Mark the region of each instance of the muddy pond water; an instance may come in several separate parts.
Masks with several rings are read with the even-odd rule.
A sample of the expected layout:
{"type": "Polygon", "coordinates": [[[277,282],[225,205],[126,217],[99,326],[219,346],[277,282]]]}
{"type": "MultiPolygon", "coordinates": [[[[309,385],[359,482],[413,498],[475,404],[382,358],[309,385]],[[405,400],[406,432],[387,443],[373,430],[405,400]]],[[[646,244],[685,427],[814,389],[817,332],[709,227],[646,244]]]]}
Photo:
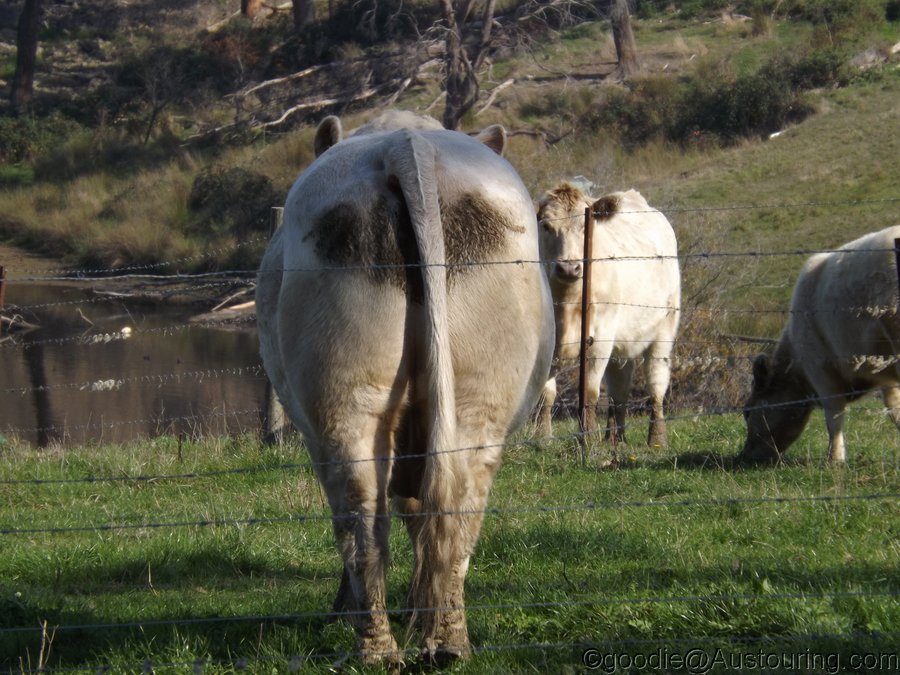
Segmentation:
{"type": "Polygon", "coordinates": [[[120,442],[166,434],[199,436],[261,431],[267,402],[266,381],[262,369],[253,321],[225,327],[194,323],[197,305],[172,304],[98,292],[82,284],[18,282],[10,278],[5,285],[4,326],[0,335],[0,435],[42,446],[54,443],[120,442]]]}

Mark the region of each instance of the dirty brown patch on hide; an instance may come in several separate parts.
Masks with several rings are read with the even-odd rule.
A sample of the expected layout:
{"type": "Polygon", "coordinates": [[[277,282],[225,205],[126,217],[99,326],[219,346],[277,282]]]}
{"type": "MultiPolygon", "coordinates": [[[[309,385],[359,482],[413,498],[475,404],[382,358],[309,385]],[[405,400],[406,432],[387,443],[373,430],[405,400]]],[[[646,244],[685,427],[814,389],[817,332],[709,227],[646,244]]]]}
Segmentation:
{"type": "Polygon", "coordinates": [[[621,203],[620,197],[615,195],[609,195],[600,198],[593,203],[592,208],[592,213],[594,218],[601,221],[605,220],[609,220],[615,216],[619,211],[621,203]]]}
{"type": "Polygon", "coordinates": [[[400,197],[392,191],[389,196],[378,195],[369,211],[364,211],[350,203],[338,203],[321,216],[312,231],[306,238],[314,237],[316,253],[323,262],[339,267],[357,267],[364,271],[373,281],[390,284],[402,290],[406,290],[410,278],[416,276],[408,265],[418,261],[418,251],[405,205],[400,197]]]}
{"type": "Polygon", "coordinates": [[[444,230],[446,254],[449,265],[448,272],[448,280],[452,282],[455,276],[470,269],[467,263],[488,261],[496,258],[503,249],[508,232],[525,233],[525,228],[516,224],[505,214],[497,209],[489,201],[476,194],[468,193],[451,202],[440,201],[441,218],[444,230]]]}
{"type": "MultiPolygon", "coordinates": [[[[316,253],[324,263],[335,266],[363,268],[373,281],[391,284],[404,291],[410,288],[410,298],[419,303],[422,298],[422,276],[417,266],[420,257],[407,207],[397,179],[391,176],[387,181],[388,194],[377,196],[370,210],[364,211],[352,203],[341,202],[322,215],[307,238],[314,237],[316,253]]],[[[481,196],[469,193],[451,202],[440,200],[439,207],[444,233],[449,283],[459,274],[471,268],[466,263],[492,260],[504,248],[507,232],[524,233],[526,228],[518,225],[481,196]]]]}

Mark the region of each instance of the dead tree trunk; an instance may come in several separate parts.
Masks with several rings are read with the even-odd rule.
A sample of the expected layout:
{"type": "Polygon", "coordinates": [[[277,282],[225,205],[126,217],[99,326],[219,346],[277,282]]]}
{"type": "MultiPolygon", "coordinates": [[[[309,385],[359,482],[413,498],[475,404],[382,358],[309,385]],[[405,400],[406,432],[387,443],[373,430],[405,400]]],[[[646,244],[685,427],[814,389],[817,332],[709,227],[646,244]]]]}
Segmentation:
{"type": "Polygon", "coordinates": [[[16,66],[11,89],[10,101],[14,109],[19,109],[30,104],[32,100],[41,12],[42,8],[42,0],[25,0],[18,24],[16,66]]]}
{"type": "Polygon", "coordinates": [[[293,24],[296,32],[302,31],[313,15],[314,7],[312,0],[293,0],[293,24]]]}
{"type": "Polygon", "coordinates": [[[445,53],[445,80],[446,104],[442,121],[445,128],[453,130],[458,129],[461,119],[477,102],[480,91],[477,72],[483,65],[490,47],[495,4],[495,0],[485,0],[481,18],[481,36],[471,49],[466,48],[464,39],[473,3],[469,0],[440,0],[441,6],[447,26],[445,53]]]}
{"type": "Polygon", "coordinates": [[[639,67],[634,37],[631,24],[628,0],[613,0],[610,14],[610,18],[617,57],[620,76],[625,79],[636,72],[639,67]]]}

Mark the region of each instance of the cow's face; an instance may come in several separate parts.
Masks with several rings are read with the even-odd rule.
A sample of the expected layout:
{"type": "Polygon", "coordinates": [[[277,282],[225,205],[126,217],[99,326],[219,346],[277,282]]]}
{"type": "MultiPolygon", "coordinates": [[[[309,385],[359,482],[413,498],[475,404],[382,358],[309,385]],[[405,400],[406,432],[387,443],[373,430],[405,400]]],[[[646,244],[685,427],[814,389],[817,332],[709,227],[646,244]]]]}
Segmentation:
{"type": "Polygon", "coordinates": [[[753,370],[753,388],[743,410],[747,428],[747,437],[739,459],[753,462],[768,461],[777,461],[800,435],[808,422],[813,405],[800,378],[787,367],[776,365],[770,356],[763,354],[755,360],[753,370]]]}
{"type": "Polygon", "coordinates": [[[560,290],[575,286],[579,288],[583,273],[584,243],[584,210],[591,204],[581,192],[567,184],[547,193],[539,200],[537,217],[540,230],[541,257],[547,264],[547,271],[551,284],[555,289],[560,290]]]}

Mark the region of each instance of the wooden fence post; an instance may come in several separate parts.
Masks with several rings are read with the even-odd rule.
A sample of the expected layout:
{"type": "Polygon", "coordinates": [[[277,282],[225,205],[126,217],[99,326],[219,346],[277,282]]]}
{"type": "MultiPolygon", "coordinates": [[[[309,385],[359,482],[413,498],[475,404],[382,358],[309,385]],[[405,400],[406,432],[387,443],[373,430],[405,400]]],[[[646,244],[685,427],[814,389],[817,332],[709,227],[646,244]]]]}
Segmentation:
{"type": "MultiPolygon", "coordinates": [[[[279,444],[283,444],[285,432],[289,429],[290,423],[278,398],[271,383],[267,380],[265,399],[265,416],[264,433],[266,442],[279,444]]],[[[283,207],[272,207],[270,214],[271,231],[273,235],[283,223],[283,207]]]]}
{"type": "Polygon", "coordinates": [[[580,433],[579,438],[581,465],[586,464],[587,456],[588,434],[594,431],[596,426],[596,411],[589,411],[587,397],[587,376],[588,350],[593,341],[589,334],[590,330],[591,284],[591,268],[593,224],[591,207],[587,207],[585,211],[584,234],[584,252],[582,288],[580,357],[579,366],[579,425],[580,433]]]}
{"type": "Polygon", "coordinates": [[[283,207],[272,207],[270,214],[270,222],[271,228],[270,235],[274,234],[277,229],[282,225],[283,221],[283,207]]]}
{"type": "MultiPolygon", "coordinates": [[[[900,293],[900,238],[895,238],[894,242],[895,262],[897,270],[898,286],[898,293],[900,293]]],[[[900,295],[898,295],[898,311],[900,311],[900,295]]],[[[0,308],[2,308],[2,302],[0,302],[0,308]]]]}

